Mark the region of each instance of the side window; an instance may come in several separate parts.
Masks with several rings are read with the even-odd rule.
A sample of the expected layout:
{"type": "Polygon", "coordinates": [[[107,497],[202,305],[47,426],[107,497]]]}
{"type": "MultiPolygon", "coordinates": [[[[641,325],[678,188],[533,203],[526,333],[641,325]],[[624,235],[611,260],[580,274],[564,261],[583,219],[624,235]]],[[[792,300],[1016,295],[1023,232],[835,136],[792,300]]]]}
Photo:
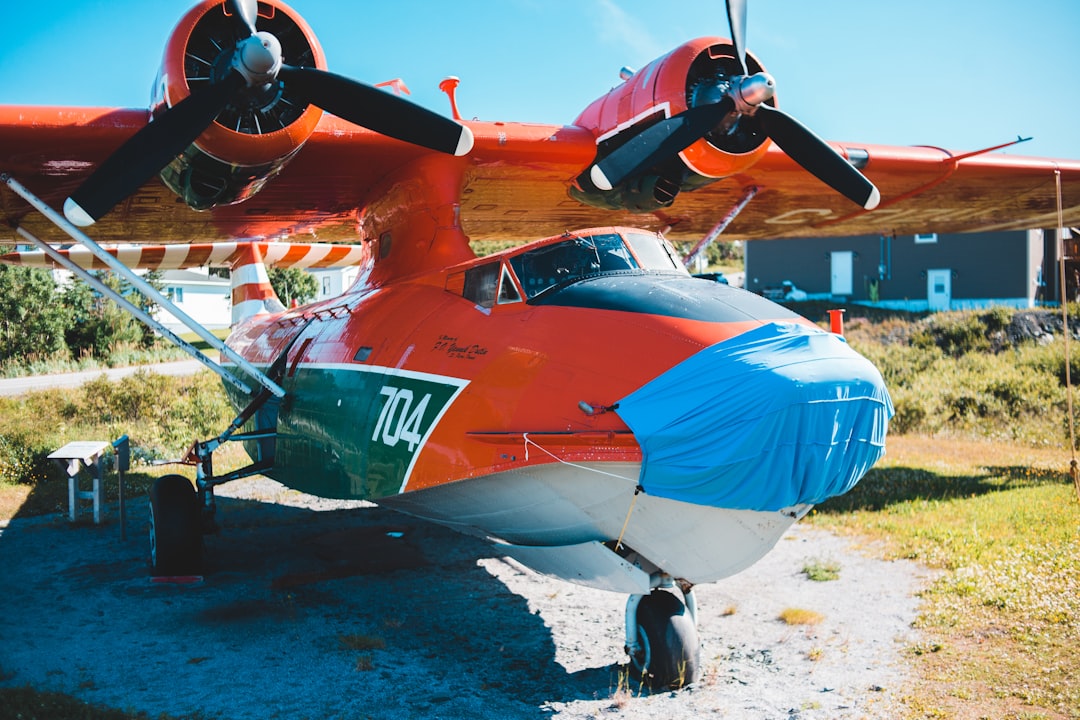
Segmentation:
{"type": "Polygon", "coordinates": [[[498,304],[507,304],[521,301],[522,299],[508,268],[503,265],[498,300],[498,304]]]}
{"type": "Polygon", "coordinates": [[[465,271],[463,294],[464,297],[482,307],[489,308],[493,307],[495,303],[501,263],[495,262],[475,267],[465,271]]]}

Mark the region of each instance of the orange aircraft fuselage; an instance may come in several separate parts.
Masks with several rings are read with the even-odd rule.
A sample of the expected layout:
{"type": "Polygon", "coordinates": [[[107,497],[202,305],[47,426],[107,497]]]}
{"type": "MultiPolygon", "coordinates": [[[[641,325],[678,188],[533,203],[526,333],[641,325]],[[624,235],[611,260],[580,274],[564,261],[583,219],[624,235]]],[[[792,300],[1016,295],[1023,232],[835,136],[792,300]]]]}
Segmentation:
{"type": "MultiPolygon", "coordinates": [[[[278,367],[286,396],[263,407],[245,429],[273,432],[273,438],[245,441],[254,461],[273,460],[267,474],[297,489],[322,496],[368,499],[497,541],[527,547],[612,542],[623,535],[642,565],[697,583],[722,578],[755,562],[813,502],[851,487],[881,453],[890,406],[878,373],[841,340],[761,296],[688,275],[671,245],[659,234],[625,228],[595,228],[548,238],[482,258],[433,267],[414,252],[438,237],[443,246],[466,240],[447,213],[448,225],[431,224],[429,211],[412,216],[403,205],[392,230],[383,228],[354,288],[334,300],[248,320],[227,341],[256,367],[278,367]],[[672,377],[678,389],[659,391],[660,411],[674,414],[668,430],[644,432],[623,418],[628,398],[664,382],[672,377]],[[647,462],[646,442],[661,437],[678,467],[683,439],[697,469],[685,481],[647,462]],[[428,270],[379,282],[380,268],[411,264],[428,270]],[[637,515],[665,525],[680,524],[685,533],[658,533],[637,515]],[[741,380],[743,373],[766,389],[764,398],[741,380]],[[701,364],[684,378],[674,377],[693,362],[701,364]],[[838,371],[825,370],[839,351],[838,371]],[[686,552],[689,535],[698,549],[686,552]]],[[[444,204],[436,182],[432,204],[444,204]]],[[[234,392],[237,409],[250,399],[234,392]]]]}

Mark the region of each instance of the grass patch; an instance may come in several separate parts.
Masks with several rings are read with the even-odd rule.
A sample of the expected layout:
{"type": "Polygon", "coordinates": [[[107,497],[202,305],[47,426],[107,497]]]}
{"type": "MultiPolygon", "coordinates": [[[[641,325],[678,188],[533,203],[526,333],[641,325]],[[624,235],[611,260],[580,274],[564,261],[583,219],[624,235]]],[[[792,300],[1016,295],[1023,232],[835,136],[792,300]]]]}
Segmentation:
{"type": "Polygon", "coordinates": [[[823,615],[815,611],[798,608],[789,608],[782,610],[778,617],[780,620],[789,625],[815,625],[819,624],[825,619],[823,615]]]}
{"type": "Polygon", "coordinates": [[[888,456],[849,494],[822,504],[811,516],[816,525],[872,536],[885,544],[889,556],[915,559],[942,572],[924,593],[924,605],[917,624],[928,637],[912,655],[920,679],[909,704],[920,716],[962,717],[976,705],[980,710],[970,717],[1015,717],[1020,706],[1033,716],[1080,718],[1080,656],[1073,651],[1080,643],[1080,510],[1063,451],[987,442],[891,436],[888,456]]]}
{"type": "Polygon", "coordinates": [[[823,582],[834,581],[838,579],[840,574],[840,566],[838,562],[830,559],[831,560],[811,560],[805,564],[802,572],[811,580],[817,582],[823,582]]]}

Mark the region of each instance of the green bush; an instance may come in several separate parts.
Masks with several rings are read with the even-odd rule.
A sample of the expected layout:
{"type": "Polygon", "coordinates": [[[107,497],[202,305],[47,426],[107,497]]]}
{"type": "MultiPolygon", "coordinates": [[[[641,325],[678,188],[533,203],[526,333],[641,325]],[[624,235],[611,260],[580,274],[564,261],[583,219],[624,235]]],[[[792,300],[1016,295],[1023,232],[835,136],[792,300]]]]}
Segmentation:
{"type": "MultiPolygon", "coordinates": [[[[877,365],[890,392],[896,412],[889,429],[896,433],[942,434],[1020,440],[1025,442],[1060,444],[1068,439],[1065,379],[1064,340],[1059,333],[1052,339],[1008,338],[1015,310],[997,308],[984,312],[941,313],[913,323],[907,332],[874,332],[873,328],[860,327],[852,346],[877,365]]],[[[1073,383],[1080,385],[1080,342],[1072,346],[1071,370],[1073,383]]],[[[880,317],[863,323],[896,325],[894,320],[880,317]]]]}
{"type": "Polygon", "coordinates": [[[76,390],[32,392],[18,398],[0,398],[0,482],[34,484],[49,479],[62,478],[63,474],[46,456],[74,439],[111,441],[126,434],[131,442],[133,458],[149,461],[159,459],[178,459],[195,439],[205,439],[221,432],[234,417],[218,378],[207,371],[188,377],[174,377],[140,371],[115,383],[102,378],[92,380],[76,390]]]}

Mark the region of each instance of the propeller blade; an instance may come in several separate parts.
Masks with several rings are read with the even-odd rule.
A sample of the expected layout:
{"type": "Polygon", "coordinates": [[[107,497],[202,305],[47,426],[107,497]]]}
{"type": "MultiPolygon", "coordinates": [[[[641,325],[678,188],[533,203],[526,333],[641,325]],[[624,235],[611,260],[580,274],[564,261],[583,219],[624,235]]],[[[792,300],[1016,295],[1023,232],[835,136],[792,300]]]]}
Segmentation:
{"type": "Polygon", "coordinates": [[[315,68],[283,65],[278,77],[288,85],[290,92],[323,109],[348,121],[387,136],[442,152],[459,156],[467,154],[472,149],[473,135],[467,127],[402,98],[366,84],[315,68]]]}
{"type": "Polygon", "coordinates": [[[760,118],[764,129],[771,139],[790,157],[812,174],[843,195],[867,210],[873,210],[880,201],[880,192],[868,179],[830,146],[788,114],[763,103],[757,110],[756,117],[760,118]]]}
{"type": "Polygon", "coordinates": [[[596,187],[604,191],[609,190],[623,182],[627,178],[646,170],[664,158],[677,154],[710,131],[735,107],[734,101],[726,96],[718,102],[691,108],[683,112],[654,124],[611,152],[591,169],[590,178],[596,187]]]}
{"type": "Polygon", "coordinates": [[[96,169],[66,201],[64,208],[65,214],[74,225],[87,226],[99,219],[156,174],[192,143],[214,120],[237,90],[244,86],[245,80],[238,72],[232,71],[222,80],[186,98],[138,131],[96,169]]]}
{"type": "Polygon", "coordinates": [[[256,25],[258,14],[258,0],[231,0],[231,12],[241,20],[247,27],[252,36],[257,32],[256,25]]]}
{"type": "Polygon", "coordinates": [[[747,21],[747,9],[746,0],[726,0],[727,12],[731,36],[741,68],[743,76],[748,73],[745,59],[746,47],[745,41],[747,21]]]}

